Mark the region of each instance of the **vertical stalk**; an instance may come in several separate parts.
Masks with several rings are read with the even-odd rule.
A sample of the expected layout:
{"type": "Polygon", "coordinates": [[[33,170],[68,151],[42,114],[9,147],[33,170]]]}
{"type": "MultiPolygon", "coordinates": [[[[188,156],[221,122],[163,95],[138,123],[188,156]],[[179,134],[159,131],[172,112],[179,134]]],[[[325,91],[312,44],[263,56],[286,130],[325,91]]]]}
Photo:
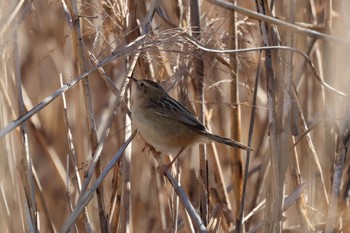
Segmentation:
{"type": "MultiPolygon", "coordinates": [[[[235,53],[230,53],[230,64],[232,71],[230,72],[232,81],[232,85],[230,87],[230,94],[231,102],[235,107],[231,112],[231,137],[237,141],[241,141],[241,108],[239,102],[239,85],[238,58],[235,53]]],[[[241,150],[233,148],[230,148],[231,160],[231,170],[232,174],[231,176],[234,187],[234,215],[238,218],[240,209],[239,209],[241,197],[242,187],[242,173],[243,171],[241,158],[242,154],[241,150]]],[[[232,11],[229,17],[229,34],[232,38],[229,42],[229,48],[234,50],[239,48],[239,42],[238,38],[236,16],[237,18],[237,11],[232,11]]],[[[237,4],[237,1],[232,0],[232,4],[237,4]]],[[[230,204],[228,208],[231,208],[230,204]]]]}
{"type": "MultiPolygon", "coordinates": [[[[22,153],[24,166],[24,170],[25,180],[22,181],[24,185],[24,189],[26,194],[26,201],[28,205],[29,211],[29,215],[30,219],[27,219],[29,225],[31,225],[33,232],[38,232],[37,209],[35,197],[35,184],[34,180],[32,159],[30,154],[28,136],[28,132],[27,123],[23,123],[20,127],[21,137],[23,145],[23,149],[22,153]]],[[[13,36],[14,54],[15,69],[14,73],[17,90],[18,97],[19,115],[23,115],[25,113],[24,100],[23,102],[22,87],[21,74],[20,70],[18,44],[17,32],[14,32],[13,36]]]]}
{"type": "MultiPolygon", "coordinates": [[[[201,194],[200,203],[200,208],[201,218],[206,226],[208,222],[208,207],[209,203],[208,192],[209,189],[208,184],[208,160],[206,151],[206,147],[204,145],[200,145],[199,149],[200,155],[200,178],[203,185],[203,189],[201,194]]],[[[203,87],[204,75],[203,60],[201,54],[197,54],[193,58],[194,75],[195,79],[194,81],[195,87],[195,92],[198,98],[200,105],[197,105],[197,114],[200,120],[204,123],[205,118],[203,113],[204,111],[204,92],[203,87]]],[[[201,31],[200,21],[200,17],[199,0],[190,0],[190,16],[192,29],[192,33],[193,37],[199,41],[201,36],[200,29],[201,31]]]]}
{"type": "MultiPolygon", "coordinates": [[[[98,140],[95,119],[92,103],[92,98],[88,76],[82,80],[82,84],[84,96],[84,100],[86,111],[87,122],[89,131],[90,139],[92,156],[95,152],[98,144],[98,140]]],[[[83,39],[77,2],[75,0],[71,0],[73,20],[73,25],[74,29],[73,33],[73,37],[78,44],[77,46],[77,52],[78,64],[81,70],[84,72],[88,69],[86,57],[84,53],[84,43],[83,39]]],[[[96,190],[98,204],[99,216],[101,232],[109,232],[108,225],[108,221],[107,217],[105,203],[104,188],[102,183],[96,190]]],[[[95,175],[96,177],[100,176],[101,172],[101,164],[99,159],[95,168],[95,175]]]]}

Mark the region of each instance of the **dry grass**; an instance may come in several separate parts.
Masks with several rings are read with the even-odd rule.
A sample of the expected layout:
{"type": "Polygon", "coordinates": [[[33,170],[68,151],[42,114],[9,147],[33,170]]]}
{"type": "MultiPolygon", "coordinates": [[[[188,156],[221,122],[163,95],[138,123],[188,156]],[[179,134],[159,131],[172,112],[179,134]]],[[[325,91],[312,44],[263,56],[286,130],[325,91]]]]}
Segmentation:
{"type": "Polygon", "coordinates": [[[198,7],[195,1],[43,1],[16,1],[5,0],[0,3],[0,49],[2,58],[0,80],[0,212],[0,232],[64,232],[70,228],[72,232],[294,232],[350,232],[350,210],[349,203],[350,181],[350,166],[347,154],[350,124],[349,92],[350,88],[350,67],[348,63],[350,36],[348,10],[350,6],[347,1],[277,1],[273,7],[258,3],[259,11],[253,1],[240,1],[235,5],[219,0],[201,1],[198,7]],[[176,168],[162,176],[157,172],[158,165],[169,161],[167,156],[158,156],[155,151],[143,150],[144,142],[133,131],[128,109],[130,90],[126,77],[131,75],[138,79],[144,78],[157,80],[206,124],[211,131],[251,145],[257,151],[248,153],[216,144],[189,147],[180,158],[176,168]]]}

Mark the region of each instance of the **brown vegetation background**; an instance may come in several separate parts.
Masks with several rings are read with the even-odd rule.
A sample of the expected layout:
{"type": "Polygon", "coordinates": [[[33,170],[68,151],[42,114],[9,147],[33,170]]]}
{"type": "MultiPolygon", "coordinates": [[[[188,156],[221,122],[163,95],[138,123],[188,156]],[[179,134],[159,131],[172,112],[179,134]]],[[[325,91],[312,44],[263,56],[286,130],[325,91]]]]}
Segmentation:
{"type": "Polygon", "coordinates": [[[1,0],[0,5],[0,110],[0,232],[9,232],[98,232],[350,232],[349,198],[350,184],[348,150],[350,118],[349,97],[350,92],[349,39],[349,2],[341,0],[229,1],[216,0],[126,1],[115,0],[89,1],[1,0]],[[187,148],[166,178],[157,172],[158,163],[169,163],[169,157],[163,154],[158,162],[144,145],[140,136],[136,135],[125,151],[123,145],[133,133],[128,109],[130,90],[126,77],[131,74],[134,78],[156,80],[200,119],[214,133],[240,141],[254,148],[254,152],[238,151],[216,143],[187,148]],[[103,179],[96,179],[108,165],[114,165],[103,179]],[[175,189],[169,181],[173,175],[183,189],[175,189]]]}

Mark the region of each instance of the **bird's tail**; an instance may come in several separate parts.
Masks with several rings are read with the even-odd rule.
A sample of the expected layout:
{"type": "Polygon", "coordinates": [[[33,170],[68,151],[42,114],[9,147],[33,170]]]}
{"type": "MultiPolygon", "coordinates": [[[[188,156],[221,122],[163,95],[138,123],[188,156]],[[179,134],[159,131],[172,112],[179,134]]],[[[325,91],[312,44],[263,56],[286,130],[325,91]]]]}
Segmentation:
{"type": "Polygon", "coordinates": [[[216,135],[208,133],[204,135],[207,139],[212,140],[216,142],[228,145],[232,147],[233,147],[245,150],[250,150],[254,151],[254,149],[236,141],[232,140],[228,138],[223,137],[216,135]]]}

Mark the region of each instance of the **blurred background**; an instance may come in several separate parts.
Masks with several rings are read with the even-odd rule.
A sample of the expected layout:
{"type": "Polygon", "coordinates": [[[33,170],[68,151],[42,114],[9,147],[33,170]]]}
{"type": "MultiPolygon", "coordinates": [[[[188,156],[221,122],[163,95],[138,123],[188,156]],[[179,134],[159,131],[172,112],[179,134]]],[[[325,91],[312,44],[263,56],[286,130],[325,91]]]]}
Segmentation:
{"type": "MultiPolygon", "coordinates": [[[[2,0],[0,4],[0,110],[0,131],[57,91],[63,85],[71,82],[83,74],[87,76],[49,103],[42,110],[34,110],[32,117],[0,138],[0,232],[60,232],[75,206],[94,154],[101,153],[89,188],[133,131],[129,114],[130,88],[125,78],[131,69],[134,78],[155,80],[202,121],[211,132],[249,145],[256,150],[250,154],[215,143],[187,148],[172,168],[189,199],[209,232],[350,232],[349,192],[350,186],[347,152],[349,125],[349,101],[350,68],[348,59],[349,51],[349,2],[325,0],[261,1],[195,1],[188,0],[106,1],[18,1],[2,0]],[[300,52],[279,48],[249,51],[241,50],[263,46],[287,46],[300,52]],[[103,151],[95,152],[99,142],[103,151]]],[[[136,135],[129,147],[104,179],[98,190],[81,215],[74,222],[70,232],[192,232],[196,229],[169,182],[157,172],[158,164],[140,136],[136,135]]],[[[161,155],[164,163],[171,161],[168,155],[161,155]]]]}

